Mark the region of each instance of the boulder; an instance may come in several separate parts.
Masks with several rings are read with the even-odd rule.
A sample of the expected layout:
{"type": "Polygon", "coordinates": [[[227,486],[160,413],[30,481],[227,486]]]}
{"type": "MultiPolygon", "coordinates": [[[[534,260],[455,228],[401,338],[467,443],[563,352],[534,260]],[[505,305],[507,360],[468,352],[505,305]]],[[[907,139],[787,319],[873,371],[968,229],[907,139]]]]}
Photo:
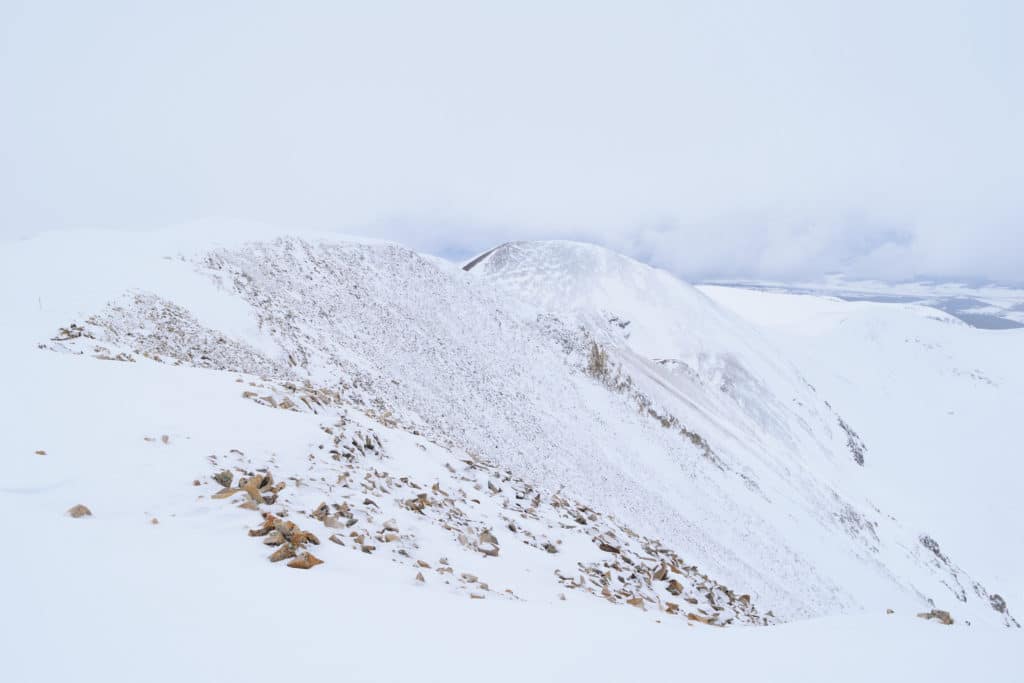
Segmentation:
{"type": "Polygon", "coordinates": [[[292,568],[309,569],[315,566],[323,563],[324,562],[310,553],[305,552],[288,562],[287,566],[292,568]]]}
{"type": "Polygon", "coordinates": [[[80,504],[76,504],[67,511],[67,514],[73,518],[79,518],[92,515],[91,510],[84,505],[80,504]]]}

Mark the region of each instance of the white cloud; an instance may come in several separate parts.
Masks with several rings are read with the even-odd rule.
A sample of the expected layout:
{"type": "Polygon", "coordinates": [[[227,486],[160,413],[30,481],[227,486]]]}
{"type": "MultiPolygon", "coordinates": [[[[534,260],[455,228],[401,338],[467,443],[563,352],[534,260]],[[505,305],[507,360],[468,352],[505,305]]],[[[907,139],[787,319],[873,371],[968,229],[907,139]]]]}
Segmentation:
{"type": "Polygon", "coordinates": [[[623,248],[694,277],[718,274],[793,277],[838,270],[899,277],[927,274],[1022,279],[1023,99],[1018,70],[1024,51],[1014,32],[1024,16],[1020,3],[922,2],[858,2],[554,3],[259,3],[8,3],[0,11],[0,86],[9,105],[0,111],[0,230],[16,235],[76,226],[154,227],[212,215],[385,235],[438,251],[470,251],[512,238],[576,237],[623,248]]]}

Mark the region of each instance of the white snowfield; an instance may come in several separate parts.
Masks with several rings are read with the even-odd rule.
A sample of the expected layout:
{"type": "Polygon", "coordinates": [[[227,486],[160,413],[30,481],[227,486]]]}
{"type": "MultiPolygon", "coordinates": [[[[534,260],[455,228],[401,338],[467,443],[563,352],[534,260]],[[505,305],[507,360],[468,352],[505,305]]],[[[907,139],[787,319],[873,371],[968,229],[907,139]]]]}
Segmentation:
{"type": "Polygon", "coordinates": [[[7,680],[278,680],[297,677],[343,680],[621,680],[660,676],[771,680],[1019,680],[1024,664],[1019,618],[1022,532],[1011,410],[1021,391],[1020,334],[972,330],[931,309],[841,304],[714,288],[710,297],[663,272],[593,246],[557,242],[503,245],[464,269],[389,243],[203,225],[155,233],[75,232],[0,244],[0,305],[4,319],[0,510],[5,538],[0,654],[7,680]],[[952,627],[916,614],[948,610],[952,627]],[[92,514],[66,514],[77,503],[92,514]]]}

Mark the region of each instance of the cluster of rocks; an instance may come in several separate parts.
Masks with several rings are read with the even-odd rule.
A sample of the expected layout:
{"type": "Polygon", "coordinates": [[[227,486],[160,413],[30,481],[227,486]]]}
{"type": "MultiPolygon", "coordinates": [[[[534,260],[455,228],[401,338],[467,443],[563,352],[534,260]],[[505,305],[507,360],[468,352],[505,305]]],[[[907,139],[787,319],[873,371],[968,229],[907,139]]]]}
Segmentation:
{"type": "Polygon", "coordinates": [[[269,557],[271,562],[278,562],[288,559],[287,567],[303,569],[309,569],[324,562],[305,549],[308,544],[320,545],[320,539],[311,532],[300,529],[297,524],[289,520],[283,520],[270,513],[264,513],[264,522],[259,528],[249,530],[249,535],[255,537],[262,537],[264,545],[276,548],[269,557]]]}
{"type": "Polygon", "coordinates": [[[383,441],[373,430],[358,429],[337,406],[341,399],[336,394],[312,392],[295,383],[286,387],[263,381],[244,397],[270,407],[308,413],[331,408],[336,422],[319,425],[325,439],[308,455],[305,475],[289,477],[307,502],[312,488],[324,495],[313,508],[300,509],[296,495],[281,498],[284,481],[275,484],[269,468],[257,468],[233,483],[232,470],[222,469],[212,477],[222,488],[211,496],[217,500],[245,493],[241,507],[262,512],[263,525],[248,532],[274,548],[271,561],[289,560],[288,567],[308,568],[323,562],[309,552],[308,547],[321,544],[319,537],[284,518],[299,513],[323,525],[332,544],[369,555],[388,550],[391,560],[410,565],[418,583],[426,583],[429,574],[478,600],[490,595],[519,599],[510,588],[497,592],[472,572],[457,571],[446,557],[424,559],[415,534],[401,530],[398,518],[407,513],[445,530],[463,548],[486,558],[502,558],[502,542],[520,542],[547,555],[562,558],[571,566],[554,571],[556,584],[615,603],[656,610],[695,622],[719,626],[774,623],[772,612],[758,613],[749,595],[736,593],[707,576],[656,540],[638,535],[614,519],[560,493],[538,488],[473,454],[446,463],[440,477],[430,484],[390,473],[383,441]],[[578,535],[588,539],[595,552],[580,554],[585,544],[567,542],[578,535]],[[481,506],[484,497],[495,502],[481,506]]]}
{"type": "MultiPolygon", "coordinates": [[[[654,539],[642,536],[586,505],[557,493],[545,495],[524,482],[512,478],[505,472],[514,496],[505,499],[503,507],[524,519],[559,518],[561,529],[587,535],[607,559],[591,562],[577,562],[576,572],[555,571],[556,578],[565,587],[597,595],[613,603],[623,603],[637,607],[658,609],[670,614],[678,614],[693,621],[724,626],[735,622],[766,625],[776,621],[771,610],[759,615],[748,594],[738,594],[707,576],[694,565],[687,564],[673,551],[654,539]],[[679,603],[686,603],[689,609],[683,609],[679,603]]],[[[508,519],[508,530],[523,537],[525,543],[549,553],[557,553],[562,541],[538,537],[517,525],[514,519],[508,519]]],[[[488,468],[487,463],[473,462],[475,468],[488,468]]],[[[488,489],[493,493],[500,492],[491,485],[488,489]]]]}
{"type": "Polygon", "coordinates": [[[232,486],[233,474],[230,470],[225,469],[213,475],[212,479],[223,487],[212,495],[212,499],[221,499],[230,498],[242,492],[247,493],[247,499],[239,506],[246,509],[258,510],[260,504],[272,505],[278,500],[278,495],[284,488],[286,484],[282,481],[275,484],[273,476],[269,471],[257,472],[248,476],[239,477],[236,488],[232,486]]]}

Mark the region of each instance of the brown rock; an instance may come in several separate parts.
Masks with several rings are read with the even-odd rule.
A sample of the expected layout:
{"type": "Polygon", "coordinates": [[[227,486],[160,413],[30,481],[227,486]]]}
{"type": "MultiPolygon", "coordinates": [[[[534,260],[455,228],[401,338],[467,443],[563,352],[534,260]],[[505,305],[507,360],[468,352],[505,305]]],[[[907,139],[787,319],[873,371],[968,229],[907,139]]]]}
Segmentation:
{"type": "Polygon", "coordinates": [[[644,602],[643,598],[639,597],[632,597],[634,598],[627,599],[626,603],[632,606],[637,607],[643,608],[644,602]]]}
{"type": "Polygon", "coordinates": [[[295,548],[290,544],[283,544],[277,548],[273,554],[269,558],[271,562],[278,562],[286,559],[295,557],[295,548]]]}
{"type": "Polygon", "coordinates": [[[687,613],[687,619],[691,621],[696,621],[705,624],[710,625],[714,625],[714,617],[706,617],[693,613],[687,613]]]}
{"type": "Polygon", "coordinates": [[[212,476],[213,480],[219,484],[224,488],[230,488],[233,480],[233,474],[228,470],[223,470],[212,476]]]}
{"type": "Polygon", "coordinates": [[[92,515],[91,510],[85,506],[81,504],[77,504],[71,508],[66,513],[73,518],[79,518],[92,515]]]}
{"type": "Polygon", "coordinates": [[[340,538],[337,534],[333,534],[328,537],[330,541],[343,546],[345,545],[341,537],[340,538]]]}
{"type": "Polygon", "coordinates": [[[323,563],[324,562],[310,553],[305,552],[288,562],[287,566],[294,568],[305,569],[309,569],[315,566],[323,563]]]}
{"type": "Polygon", "coordinates": [[[666,588],[670,594],[676,596],[680,595],[683,591],[683,586],[679,582],[672,578],[668,583],[666,588]]]}
{"type": "Polygon", "coordinates": [[[272,546],[280,546],[286,542],[285,538],[279,531],[275,530],[265,536],[263,542],[265,545],[272,546]]]}
{"type": "Polygon", "coordinates": [[[151,525],[155,525],[159,524],[159,520],[155,517],[151,519],[150,522],[151,525]]]}
{"type": "Polygon", "coordinates": [[[300,530],[293,533],[291,537],[291,542],[296,545],[301,545],[307,543],[311,543],[315,545],[319,545],[320,541],[316,535],[307,531],[300,530]]]}
{"type": "Polygon", "coordinates": [[[415,579],[419,582],[421,583],[425,583],[425,579],[422,573],[421,572],[417,572],[415,579]]]}
{"type": "Polygon", "coordinates": [[[36,455],[43,456],[47,455],[47,452],[44,450],[39,449],[41,450],[36,450],[35,453],[36,455]]]}
{"type": "Polygon", "coordinates": [[[269,514],[264,518],[264,522],[262,526],[256,529],[249,530],[248,534],[251,536],[264,536],[274,530],[275,524],[278,520],[275,516],[269,514]]]}
{"type": "Polygon", "coordinates": [[[211,496],[211,498],[216,499],[222,499],[230,497],[240,492],[240,489],[230,488],[224,488],[219,491],[211,496]]]}
{"type": "Polygon", "coordinates": [[[945,625],[952,625],[954,621],[949,612],[945,610],[933,609],[930,612],[920,613],[917,616],[924,619],[934,619],[945,625]]]}

